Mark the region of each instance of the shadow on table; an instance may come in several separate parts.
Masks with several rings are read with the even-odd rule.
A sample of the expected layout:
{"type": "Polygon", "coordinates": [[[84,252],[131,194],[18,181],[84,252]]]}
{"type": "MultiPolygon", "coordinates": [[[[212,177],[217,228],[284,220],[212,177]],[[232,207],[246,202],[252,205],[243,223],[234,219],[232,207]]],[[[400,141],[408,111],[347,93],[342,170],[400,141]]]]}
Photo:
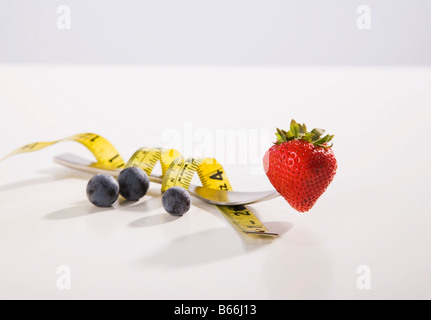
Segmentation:
{"type": "MultiPolygon", "coordinates": [[[[45,219],[52,220],[60,220],[71,219],[86,216],[97,213],[111,211],[121,208],[123,210],[134,211],[142,213],[162,207],[160,197],[155,196],[159,194],[153,190],[149,190],[148,195],[151,196],[138,202],[129,202],[120,198],[112,207],[106,208],[99,208],[91,205],[89,201],[85,200],[78,202],[76,206],[55,211],[45,216],[45,219]]],[[[151,221],[152,216],[133,221],[129,226],[138,227],[145,226],[149,220],[147,222],[143,219],[150,219],[151,221]]],[[[152,221],[153,225],[157,225],[156,220],[152,221]]]]}
{"type": "MultiPolygon", "coordinates": [[[[230,226],[204,231],[176,238],[168,244],[162,247],[158,251],[151,255],[139,258],[136,262],[139,266],[145,267],[149,264],[159,264],[179,267],[184,266],[202,264],[214,262],[236,257],[263,248],[276,240],[272,238],[262,237],[255,238],[242,235],[230,226]]],[[[267,225],[278,225],[280,229],[288,230],[293,226],[289,223],[275,222],[271,222],[267,225]]]]}
{"type": "MultiPolygon", "coordinates": [[[[251,236],[245,235],[235,229],[215,206],[207,204],[197,199],[193,199],[193,205],[196,206],[225,221],[227,226],[226,227],[207,230],[179,237],[162,247],[156,252],[151,255],[142,257],[136,260],[137,265],[143,267],[149,264],[159,264],[173,266],[182,266],[202,264],[213,262],[236,257],[261,249],[273,243],[278,238],[258,236],[251,236]]],[[[130,224],[137,227],[164,223],[173,221],[177,218],[167,215],[157,215],[136,220],[130,224]]],[[[265,222],[265,226],[272,232],[277,232],[281,236],[290,230],[293,226],[290,222],[272,221],[265,222]]]]}
{"type": "Polygon", "coordinates": [[[141,228],[155,226],[175,221],[182,217],[177,217],[170,215],[166,213],[161,213],[155,215],[147,216],[131,222],[127,225],[130,227],[135,228],[141,228]]]}
{"type": "Polygon", "coordinates": [[[153,189],[149,189],[146,195],[142,199],[137,202],[131,202],[124,199],[119,199],[119,206],[123,210],[140,213],[148,212],[162,208],[161,192],[153,189]]]}
{"type": "Polygon", "coordinates": [[[0,186],[0,193],[27,187],[34,186],[55,181],[67,179],[90,179],[91,175],[84,173],[72,171],[68,169],[60,168],[54,168],[48,169],[38,171],[37,173],[46,175],[42,177],[20,181],[0,186]]]}
{"type": "Polygon", "coordinates": [[[87,203],[87,204],[80,205],[73,207],[68,208],[55,211],[48,214],[43,218],[50,220],[65,220],[70,219],[87,216],[93,214],[103,212],[115,210],[114,208],[100,208],[92,206],[87,203]]]}

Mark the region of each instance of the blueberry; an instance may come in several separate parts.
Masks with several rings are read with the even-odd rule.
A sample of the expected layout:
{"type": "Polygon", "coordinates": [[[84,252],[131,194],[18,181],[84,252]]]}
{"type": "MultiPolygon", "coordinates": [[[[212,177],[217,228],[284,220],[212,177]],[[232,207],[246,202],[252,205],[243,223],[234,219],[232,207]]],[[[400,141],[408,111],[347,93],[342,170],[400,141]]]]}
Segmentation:
{"type": "Polygon", "coordinates": [[[143,197],[144,197],[148,190],[150,182],[148,176],[145,171],[140,168],[136,167],[130,167],[125,169],[119,174],[118,179],[120,189],[120,193],[126,200],[133,201],[137,201],[143,197]]]}
{"type": "Polygon", "coordinates": [[[116,179],[110,175],[104,174],[98,174],[92,178],[89,182],[87,186],[87,196],[90,202],[96,206],[101,207],[109,207],[118,199],[119,193],[119,185],[116,179]]]}
{"type": "Polygon", "coordinates": [[[181,187],[172,187],[165,191],[162,197],[162,204],[164,208],[169,214],[177,216],[181,216],[187,212],[190,208],[191,204],[190,194],[185,188],[181,187]]]}

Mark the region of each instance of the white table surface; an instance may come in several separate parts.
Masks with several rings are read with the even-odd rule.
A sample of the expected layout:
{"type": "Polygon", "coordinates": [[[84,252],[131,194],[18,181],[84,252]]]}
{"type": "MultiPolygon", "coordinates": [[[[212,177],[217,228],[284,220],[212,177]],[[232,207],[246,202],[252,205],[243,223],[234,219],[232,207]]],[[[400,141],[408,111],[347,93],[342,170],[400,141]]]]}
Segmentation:
{"type": "Polygon", "coordinates": [[[239,234],[215,208],[194,198],[191,210],[182,218],[171,218],[161,207],[159,185],[152,184],[148,195],[138,204],[121,204],[112,209],[97,209],[86,200],[85,189],[89,176],[52,164],[52,158],[60,153],[71,152],[90,157],[88,151],[76,143],[66,142],[36,153],[17,156],[0,162],[0,298],[72,299],[77,298],[207,299],[264,299],[317,298],[330,299],[431,298],[431,262],[429,246],[431,241],[430,170],[429,126],[431,118],[431,68],[403,67],[360,68],[346,67],[249,67],[173,67],[62,65],[1,65],[0,70],[0,156],[25,143],[63,138],[79,132],[95,132],[109,139],[126,159],[141,146],[164,146],[169,142],[182,151],[216,157],[223,163],[235,190],[266,190],[272,188],[261,168],[261,156],[271,144],[275,127],[288,128],[291,118],[307,123],[308,127],[322,127],[335,134],[334,149],[339,165],[335,180],[308,214],[297,213],[281,198],[249,206],[269,230],[281,233],[280,237],[271,241],[251,239],[239,234]],[[230,129],[245,131],[248,147],[231,151],[225,144],[216,142],[217,136],[230,129]],[[59,290],[57,269],[62,264],[71,269],[71,290],[59,290]],[[362,265],[369,266],[371,273],[371,290],[359,290],[357,268],[362,265]],[[203,135],[213,140],[203,145],[198,141],[203,135]],[[269,138],[257,140],[252,135],[257,132],[269,138]],[[248,155],[240,161],[240,150],[250,151],[248,155]],[[167,141],[176,131],[179,139],[167,141]]]}

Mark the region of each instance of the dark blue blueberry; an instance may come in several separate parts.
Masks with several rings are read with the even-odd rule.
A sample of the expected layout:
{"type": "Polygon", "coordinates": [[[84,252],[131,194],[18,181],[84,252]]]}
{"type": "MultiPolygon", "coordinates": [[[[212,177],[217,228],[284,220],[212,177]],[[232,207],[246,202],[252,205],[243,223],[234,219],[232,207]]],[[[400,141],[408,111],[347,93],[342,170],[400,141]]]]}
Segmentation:
{"type": "Polygon", "coordinates": [[[120,173],[118,177],[118,181],[120,189],[120,193],[126,200],[133,201],[137,201],[143,197],[144,197],[148,190],[150,182],[148,176],[145,171],[140,168],[136,167],[130,167],[125,169],[120,173]]]}
{"type": "Polygon", "coordinates": [[[104,174],[98,174],[92,178],[89,182],[87,186],[87,196],[90,202],[96,206],[101,207],[108,207],[112,206],[118,198],[119,194],[119,185],[116,179],[110,175],[104,174]]]}
{"type": "Polygon", "coordinates": [[[190,209],[191,203],[190,195],[188,191],[182,187],[172,187],[165,191],[162,197],[162,204],[164,208],[169,214],[177,216],[181,216],[187,212],[190,209]]]}

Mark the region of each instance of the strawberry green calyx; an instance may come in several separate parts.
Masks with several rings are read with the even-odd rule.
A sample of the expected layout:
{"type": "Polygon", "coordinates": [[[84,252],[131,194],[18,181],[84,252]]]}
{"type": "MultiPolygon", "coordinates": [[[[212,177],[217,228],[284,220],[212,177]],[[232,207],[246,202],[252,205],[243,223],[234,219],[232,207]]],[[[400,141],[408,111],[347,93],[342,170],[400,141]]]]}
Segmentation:
{"type": "Polygon", "coordinates": [[[289,141],[296,140],[300,140],[308,142],[313,144],[313,145],[325,148],[331,148],[334,144],[326,145],[333,139],[334,135],[327,135],[323,136],[326,130],[314,128],[311,132],[307,132],[307,128],[305,124],[298,124],[293,118],[290,125],[290,130],[286,132],[285,130],[281,130],[277,128],[277,132],[276,134],[277,138],[277,142],[274,143],[278,145],[289,141]]]}

